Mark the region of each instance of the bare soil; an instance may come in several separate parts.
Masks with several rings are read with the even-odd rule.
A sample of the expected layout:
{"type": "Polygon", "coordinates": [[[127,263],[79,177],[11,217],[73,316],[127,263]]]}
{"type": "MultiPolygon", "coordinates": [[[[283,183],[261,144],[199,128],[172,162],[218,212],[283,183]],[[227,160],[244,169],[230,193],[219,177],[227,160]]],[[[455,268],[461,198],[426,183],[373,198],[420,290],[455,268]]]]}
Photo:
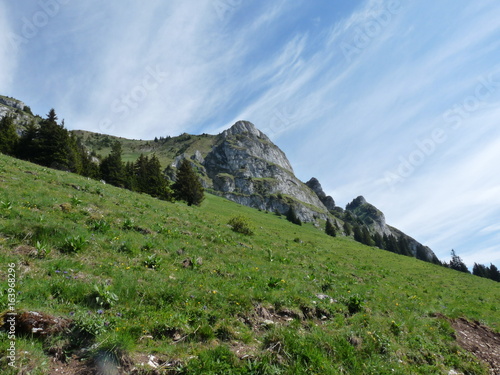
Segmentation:
{"type": "Polygon", "coordinates": [[[490,374],[495,375],[500,375],[500,334],[495,332],[478,322],[471,322],[463,318],[459,318],[451,321],[452,326],[456,332],[456,338],[459,345],[466,350],[472,353],[478,358],[490,366],[490,374]]]}

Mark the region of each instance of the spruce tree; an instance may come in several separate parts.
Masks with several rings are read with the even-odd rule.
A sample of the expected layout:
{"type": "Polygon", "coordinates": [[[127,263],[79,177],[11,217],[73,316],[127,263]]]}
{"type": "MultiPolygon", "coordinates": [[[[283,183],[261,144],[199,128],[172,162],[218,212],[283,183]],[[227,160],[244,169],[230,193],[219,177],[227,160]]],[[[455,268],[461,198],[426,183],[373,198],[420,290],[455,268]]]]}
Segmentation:
{"type": "Polygon", "coordinates": [[[298,217],[296,213],[294,208],[291,205],[286,215],[286,219],[291,222],[297,225],[302,225],[301,219],[298,217]]]}
{"type": "Polygon", "coordinates": [[[343,229],[346,236],[350,236],[352,232],[352,229],[350,224],[346,221],[345,221],[343,225],[343,229]]]}
{"type": "Polygon", "coordinates": [[[103,159],[100,165],[100,174],[102,179],[108,183],[119,187],[123,187],[125,185],[124,166],[121,155],[122,155],[122,151],[120,142],[116,141],[112,146],[110,154],[103,159]]]}
{"type": "Polygon", "coordinates": [[[336,237],[336,232],[335,228],[332,224],[330,220],[331,219],[327,219],[325,227],[325,233],[330,236],[335,237],[336,237]]]}
{"type": "Polygon", "coordinates": [[[499,282],[500,282],[500,272],[498,268],[494,265],[490,263],[490,266],[488,272],[488,277],[493,280],[499,282]]]}
{"type": "Polygon", "coordinates": [[[384,249],[384,241],[382,236],[380,233],[376,232],[372,237],[372,239],[375,245],[376,246],[381,249],[384,249]]]}
{"type": "Polygon", "coordinates": [[[204,189],[197,175],[192,168],[190,163],[186,158],[182,162],[176,175],[176,181],[172,186],[175,198],[186,202],[188,206],[195,205],[200,205],[204,198],[204,189]]]}
{"type": "Polygon", "coordinates": [[[476,276],[477,276],[485,278],[489,278],[489,268],[481,264],[474,263],[473,270],[472,274],[476,276]]]}
{"type": "Polygon", "coordinates": [[[452,258],[450,262],[449,267],[455,270],[466,273],[470,273],[467,267],[462,260],[455,252],[453,249],[451,252],[452,258]]]}
{"type": "Polygon", "coordinates": [[[19,139],[19,137],[17,134],[14,123],[14,118],[9,115],[7,115],[0,120],[0,152],[9,155],[14,155],[16,150],[19,139]]]}
{"type": "Polygon", "coordinates": [[[358,242],[363,243],[363,233],[359,225],[355,225],[353,229],[354,239],[354,240],[358,242]]]}

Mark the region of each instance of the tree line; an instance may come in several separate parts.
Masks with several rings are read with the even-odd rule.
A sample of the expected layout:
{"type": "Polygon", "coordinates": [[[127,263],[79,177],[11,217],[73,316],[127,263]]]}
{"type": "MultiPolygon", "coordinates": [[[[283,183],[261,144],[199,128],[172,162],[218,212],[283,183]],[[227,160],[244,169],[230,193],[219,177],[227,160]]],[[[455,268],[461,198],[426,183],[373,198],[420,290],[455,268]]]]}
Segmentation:
{"type": "Polygon", "coordinates": [[[204,189],[199,179],[188,160],[183,161],[177,172],[175,182],[170,182],[162,171],[159,160],[156,155],[148,156],[141,155],[135,162],[123,163],[121,144],[117,141],[112,144],[111,152],[101,160],[94,154],[89,153],[79,139],[66,129],[63,121],[59,124],[55,110],[51,109],[48,115],[38,125],[29,124],[19,137],[16,128],[13,116],[5,116],[0,121],[0,152],[18,158],[51,168],[79,174],[86,177],[104,181],[115,186],[128,189],[136,192],[145,193],[163,200],[181,200],[186,201],[188,205],[200,205],[204,198],[204,189]]]}

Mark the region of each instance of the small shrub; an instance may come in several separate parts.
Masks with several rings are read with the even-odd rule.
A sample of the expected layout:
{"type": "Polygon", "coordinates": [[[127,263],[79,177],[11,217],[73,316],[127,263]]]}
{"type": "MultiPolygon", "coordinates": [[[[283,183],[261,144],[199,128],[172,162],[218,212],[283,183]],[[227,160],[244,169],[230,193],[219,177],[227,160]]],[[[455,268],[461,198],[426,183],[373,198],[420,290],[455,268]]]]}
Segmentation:
{"type": "Polygon", "coordinates": [[[268,281],[267,286],[270,288],[276,288],[280,285],[281,281],[281,279],[280,278],[270,277],[268,281]]]}
{"type": "Polygon", "coordinates": [[[111,291],[111,285],[104,284],[102,285],[94,285],[93,290],[89,296],[89,302],[92,306],[101,307],[105,309],[108,309],[114,305],[119,299],[117,295],[111,291]]]}
{"type": "Polygon", "coordinates": [[[125,219],[122,226],[124,230],[133,230],[135,228],[134,224],[134,220],[129,218],[128,218],[126,219],[125,219]]]}
{"type": "Polygon", "coordinates": [[[237,216],[231,218],[228,223],[233,231],[239,233],[246,235],[253,235],[254,233],[248,221],[248,219],[242,216],[237,216]]]}
{"type": "Polygon", "coordinates": [[[98,219],[100,220],[92,220],[89,225],[91,230],[101,233],[104,233],[110,230],[110,225],[107,221],[103,219],[98,219]]]}
{"type": "Polygon", "coordinates": [[[80,236],[72,236],[66,238],[60,250],[64,253],[76,253],[82,250],[83,250],[87,243],[87,241],[84,237],[80,236]]]}
{"type": "Polygon", "coordinates": [[[78,206],[82,204],[82,200],[81,200],[77,197],[73,196],[71,199],[71,204],[74,206],[78,206]]]}
{"type": "Polygon", "coordinates": [[[12,209],[13,205],[11,201],[5,201],[7,202],[1,201],[0,202],[0,208],[4,210],[9,211],[12,209]]]}
{"type": "Polygon", "coordinates": [[[161,259],[156,256],[156,254],[154,254],[149,256],[143,261],[143,265],[151,269],[157,269],[160,267],[161,263],[161,259]]]}
{"type": "Polygon", "coordinates": [[[118,250],[118,251],[123,253],[127,253],[129,254],[133,252],[131,244],[128,242],[123,242],[119,245],[118,250]]]}
{"type": "Polygon", "coordinates": [[[142,246],[141,250],[144,251],[149,251],[153,249],[154,247],[154,243],[150,241],[148,241],[142,246]]]}
{"type": "Polygon", "coordinates": [[[52,249],[48,248],[46,244],[39,242],[41,241],[36,241],[35,247],[36,249],[36,257],[40,259],[44,259],[45,258],[50,254],[51,250],[52,249]]]}
{"type": "Polygon", "coordinates": [[[350,314],[354,314],[359,312],[362,310],[363,306],[363,300],[360,295],[355,294],[355,295],[350,296],[348,300],[347,301],[347,307],[350,314]]]}

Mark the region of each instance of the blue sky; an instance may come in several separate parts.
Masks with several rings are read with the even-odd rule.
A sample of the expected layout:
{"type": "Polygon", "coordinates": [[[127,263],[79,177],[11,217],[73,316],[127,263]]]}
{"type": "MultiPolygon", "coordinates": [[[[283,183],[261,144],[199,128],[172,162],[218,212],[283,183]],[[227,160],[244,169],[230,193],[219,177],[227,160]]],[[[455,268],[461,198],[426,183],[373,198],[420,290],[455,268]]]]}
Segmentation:
{"type": "Polygon", "coordinates": [[[462,0],[419,1],[413,0],[327,0],[303,1],[222,0],[76,1],[66,0],[14,1],[0,0],[0,93],[21,99],[41,116],[54,107],[69,129],[83,129],[143,140],[186,132],[216,134],[240,119],[251,121],[287,153],[298,177],[304,181],[316,176],[341,207],[360,194],[385,213],[387,221],[432,248],[441,260],[448,260],[453,248],[470,267],[475,262],[500,266],[500,173],[500,5],[497,0],[466,1],[462,0]]]}

